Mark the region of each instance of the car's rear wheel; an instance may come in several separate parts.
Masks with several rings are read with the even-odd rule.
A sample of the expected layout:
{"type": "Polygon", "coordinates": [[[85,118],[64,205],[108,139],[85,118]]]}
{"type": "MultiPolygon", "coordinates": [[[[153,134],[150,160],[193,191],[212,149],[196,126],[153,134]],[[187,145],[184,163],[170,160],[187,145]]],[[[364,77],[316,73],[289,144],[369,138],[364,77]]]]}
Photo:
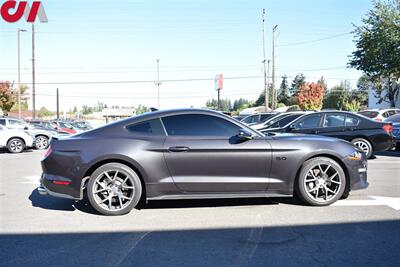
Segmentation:
{"type": "Polygon", "coordinates": [[[139,176],[130,168],[124,164],[116,163],[110,163],[103,165],[94,171],[89,180],[87,191],[89,201],[95,210],[104,215],[121,215],[129,213],[139,202],[142,192],[142,188],[139,176]]]}
{"type": "Polygon", "coordinates": [[[346,186],[346,179],[345,174],[342,168],[335,160],[324,157],[318,157],[306,161],[303,165],[298,178],[297,188],[297,192],[300,198],[307,204],[315,206],[324,206],[329,205],[341,198],[344,193],[346,186]]]}
{"type": "Polygon", "coordinates": [[[48,148],[49,144],[49,138],[45,137],[47,136],[38,136],[35,141],[35,148],[39,150],[43,150],[48,148]]]}
{"type": "Polygon", "coordinates": [[[10,153],[21,153],[25,148],[25,144],[23,140],[19,138],[11,138],[7,143],[7,148],[10,153]]]}
{"type": "Polygon", "coordinates": [[[363,138],[356,138],[351,141],[353,145],[357,146],[359,148],[364,151],[365,155],[366,153],[367,158],[371,158],[373,151],[371,143],[367,140],[363,138]]]}

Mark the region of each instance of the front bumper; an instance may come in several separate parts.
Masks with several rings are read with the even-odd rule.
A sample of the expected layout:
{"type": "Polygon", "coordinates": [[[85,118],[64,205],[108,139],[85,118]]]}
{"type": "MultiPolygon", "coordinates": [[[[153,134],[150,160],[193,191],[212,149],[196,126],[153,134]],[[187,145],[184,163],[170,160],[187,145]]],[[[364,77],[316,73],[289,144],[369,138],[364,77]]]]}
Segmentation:
{"type": "Polygon", "coordinates": [[[367,180],[367,171],[368,167],[367,160],[364,155],[363,158],[364,159],[356,161],[347,159],[346,158],[345,163],[347,166],[348,173],[349,177],[349,189],[352,190],[357,190],[366,189],[369,185],[368,181],[367,180]]]}

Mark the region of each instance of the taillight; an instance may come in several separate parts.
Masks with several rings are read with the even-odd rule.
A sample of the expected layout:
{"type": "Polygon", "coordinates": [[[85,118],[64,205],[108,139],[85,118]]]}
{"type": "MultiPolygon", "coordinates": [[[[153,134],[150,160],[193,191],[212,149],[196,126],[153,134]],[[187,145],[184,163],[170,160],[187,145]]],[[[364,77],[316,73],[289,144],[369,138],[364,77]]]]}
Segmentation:
{"type": "Polygon", "coordinates": [[[52,149],[50,145],[47,150],[45,152],[43,156],[43,158],[47,158],[52,152],[52,149]]]}
{"type": "Polygon", "coordinates": [[[53,180],[53,184],[60,185],[68,185],[72,182],[66,181],[59,181],[55,180],[54,182],[53,180]]]}
{"type": "Polygon", "coordinates": [[[391,134],[389,133],[393,133],[393,126],[390,124],[386,124],[382,127],[384,131],[385,130],[387,133],[391,134]]]}

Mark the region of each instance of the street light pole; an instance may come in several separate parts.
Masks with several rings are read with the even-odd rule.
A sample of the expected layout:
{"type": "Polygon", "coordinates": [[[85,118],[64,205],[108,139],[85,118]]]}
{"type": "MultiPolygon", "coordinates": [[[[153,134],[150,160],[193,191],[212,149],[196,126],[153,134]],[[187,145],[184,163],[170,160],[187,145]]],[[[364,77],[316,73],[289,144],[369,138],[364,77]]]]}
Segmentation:
{"type": "Polygon", "coordinates": [[[160,85],[161,85],[159,77],[159,61],[161,60],[157,59],[157,82],[156,82],[158,93],[158,109],[160,109],[160,85]]]}
{"type": "Polygon", "coordinates": [[[35,34],[34,23],[32,23],[32,109],[33,111],[32,116],[34,120],[36,117],[36,101],[35,96],[36,98],[35,89],[35,34]]]}
{"type": "Polygon", "coordinates": [[[265,14],[266,14],[265,9],[263,9],[262,20],[263,29],[262,27],[263,39],[263,59],[262,64],[263,62],[264,81],[264,85],[265,101],[265,110],[267,113],[268,109],[268,96],[269,98],[267,81],[266,64],[266,54],[265,35],[265,23],[266,25],[265,14]]]}
{"type": "Polygon", "coordinates": [[[21,118],[21,89],[20,72],[20,32],[25,32],[27,31],[19,28],[17,30],[17,41],[18,65],[18,116],[20,120],[21,118]]]}
{"type": "Polygon", "coordinates": [[[278,26],[279,25],[275,25],[273,28],[272,45],[272,109],[275,109],[276,107],[276,98],[275,81],[275,33],[278,26]]]}

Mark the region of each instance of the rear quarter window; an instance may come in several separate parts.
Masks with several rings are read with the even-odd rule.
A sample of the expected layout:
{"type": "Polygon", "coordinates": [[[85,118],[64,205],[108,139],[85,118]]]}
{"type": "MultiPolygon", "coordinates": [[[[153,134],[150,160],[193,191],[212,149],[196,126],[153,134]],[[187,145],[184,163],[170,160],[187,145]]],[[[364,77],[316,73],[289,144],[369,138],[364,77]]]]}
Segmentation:
{"type": "Polygon", "coordinates": [[[155,120],[151,120],[134,124],[133,124],[126,126],[126,128],[129,132],[137,134],[150,135],[166,136],[165,135],[165,133],[161,123],[159,119],[153,119],[155,120]]]}

